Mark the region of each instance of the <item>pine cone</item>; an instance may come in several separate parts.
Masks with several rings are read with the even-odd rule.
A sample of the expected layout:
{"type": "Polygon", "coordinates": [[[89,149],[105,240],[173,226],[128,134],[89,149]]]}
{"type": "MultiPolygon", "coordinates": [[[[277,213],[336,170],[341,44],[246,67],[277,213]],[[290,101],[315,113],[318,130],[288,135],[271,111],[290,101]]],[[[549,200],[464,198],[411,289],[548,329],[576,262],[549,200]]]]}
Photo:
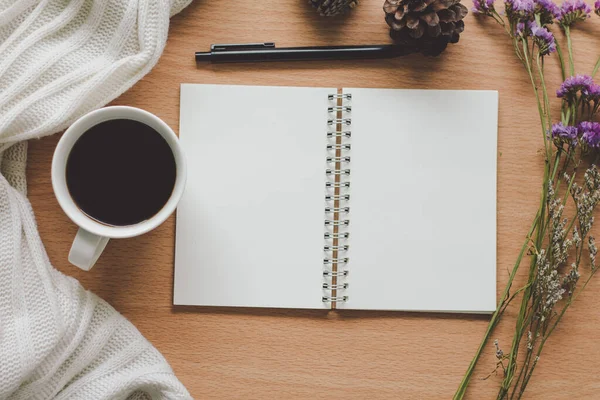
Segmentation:
{"type": "Polygon", "coordinates": [[[310,4],[319,12],[321,16],[333,16],[345,13],[351,9],[358,5],[358,0],[310,0],[310,4]]]}
{"type": "Polygon", "coordinates": [[[391,28],[390,35],[396,44],[407,48],[408,52],[419,52],[429,56],[437,56],[446,49],[448,43],[455,43],[459,41],[459,35],[464,29],[464,23],[463,18],[467,15],[468,11],[466,7],[460,3],[460,0],[386,0],[383,7],[386,14],[385,20],[391,28]]]}

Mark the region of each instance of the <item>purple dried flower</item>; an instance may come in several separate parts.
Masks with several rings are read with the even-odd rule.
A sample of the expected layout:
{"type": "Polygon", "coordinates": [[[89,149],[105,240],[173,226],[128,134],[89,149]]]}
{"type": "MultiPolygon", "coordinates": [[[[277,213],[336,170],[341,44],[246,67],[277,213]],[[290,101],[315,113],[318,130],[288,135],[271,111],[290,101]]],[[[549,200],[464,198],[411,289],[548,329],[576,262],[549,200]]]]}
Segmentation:
{"type": "Polygon", "coordinates": [[[579,133],[581,137],[582,143],[589,148],[600,148],[600,123],[594,122],[585,121],[580,123],[578,127],[579,133]]]}
{"type": "Polygon", "coordinates": [[[582,93],[584,97],[588,102],[589,110],[591,115],[597,113],[600,108],[600,85],[594,84],[584,93],[582,93]]]}
{"type": "Polygon", "coordinates": [[[585,100],[590,101],[599,102],[600,100],[600,85],[597,84],[593,84],[589,86],[582,89],[582,96],[585,100]]]}
{"type": "Polygon", "coordinates": [[[488,15],[494,10],[494,0],[473,0],[473,6],[472,11],[477,14],[481,14],[488,15]]]}
{"type": "Polygon", "coordinates": [[[519,36],[523,37],[525,34],[525,27],[526,29],[525,23],[521,21],[516,24],[515,32],[517,36],[519,36]]]}
{"type": "Polygon", "coordinates": [[[533,0],[505,0],[505,6],[507,15],[509,19],[513,22],[517,22],[523,20],[529,20],[533,15],[535,5],[533,0]]]}
{"type": "Polygon", "coordinates": [[[507,0],[507,3],[510,3],[514,12],[523,14],[523,16],[532,14],[535,7],[533,0],[507,0]]]}
{"type": "Polygon", "coordinates": [[[583,0],[564,0],[560,8],[560,16],[557,18],[562,27],[570,26],[577,21],[584,21],[590,17],[591,7],[583,0]]]}
{"type": "Polygon", "coordinates": [[[540,21],[542,26],[552,24],[555,18],[559,18],[561,14],[558,6],[551,0],[534,0],[535,5],[535,9],[534,13],[540,15],[540,21]]]}
{"type": "Polygon", "coordinates": [[[529,28],[532,36],[535,42],[539,49],[540,55],[547,55],[557,50],[554,37],[545,27],[539,27],[535,21],[529,23],[529,28]]]}
{"type": "Polygon", "coordinates": [[[568,102],[572,102],[576,100],[578,91],[586,92],[589,91],[594,83],[591,77],[586,75],[578,75],[576,76],[572,76],[566,79],[561,85],[561,86],[557,92],[557,97],[561,98],[565,98],[568,102]]]}
{"type": "Polygon", "coordinates": [[[513,11],[518,12],[529,15],[533,13],[535,6],[533,0],[513,0],[512,5],[513,3],[513,11]]]}
{"type": "Polygon", "coordinates": [[[595,13],[599,16],[600,16],[600,0],[596,0],[595,4],[594,2],[595,13]]]}
{"type": "Polygon", "coordinates": [[[577,143],[578,135],[578,131],[577,127],[571,126],[565,126],[561,123],[555,123],[552,127],[551,135],[555,142],[566,143],[574,145],[577,143]]]}

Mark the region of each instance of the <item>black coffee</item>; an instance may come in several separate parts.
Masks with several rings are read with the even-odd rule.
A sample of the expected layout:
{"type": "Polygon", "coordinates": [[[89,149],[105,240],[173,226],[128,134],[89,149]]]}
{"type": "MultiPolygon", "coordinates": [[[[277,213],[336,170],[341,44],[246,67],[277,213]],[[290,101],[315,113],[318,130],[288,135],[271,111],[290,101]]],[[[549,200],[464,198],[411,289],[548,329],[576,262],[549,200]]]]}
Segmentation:
{"type": "Polygon", "coordinates": [[[162,209],[172,194],[176,178],[176,164],[171,148],[162,136],[152,128],[138,121],[123,119],[116,119],[103,122],[92,127],[80,137],[74,145],[67,160],[66,177],[68,189],[74,201],[82,211],[92,218],[104,224],[119,226],[132,225],[149,219],[162,209]]]}

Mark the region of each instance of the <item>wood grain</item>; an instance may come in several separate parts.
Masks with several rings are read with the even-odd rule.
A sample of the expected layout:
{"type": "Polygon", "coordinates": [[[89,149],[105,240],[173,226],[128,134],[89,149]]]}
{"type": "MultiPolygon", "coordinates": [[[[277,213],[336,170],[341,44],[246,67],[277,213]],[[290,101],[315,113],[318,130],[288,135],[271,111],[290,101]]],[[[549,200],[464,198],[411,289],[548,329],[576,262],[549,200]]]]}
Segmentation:
{"type": "MultiPolygon", "coordinates": [[[[28,168],[29,194],[51,262],[60,270],[76,278],[119,310],[162,352],[195,398],[247,398],[446,399],[452,396],[486,328],[488,317],[390,312],[329,312],[290,310],[260,310],[172,307],[174,236],[174,216],[153,232],[137,238],[111,241],[101,259],[91,272],[82,272],[67,263],[67,255],[77,228],[67,219],[54,198],[50,182],[51,159],[59,134],[31,143],[28,168]]],[[[181,82],[303,86],[477,89],[491,89],[500,91],[498,186],[498,292],[502,289],[537,206],[542,170],[539,121],[530,84],[503,31],[491,21],[480,21],[469,15],[459,44],[451,46],[443,56],[434,59],[418,56],[389,60],[206,66],[196,67],[192,53],[207,49],[211,43],[274,41],[281,46],[378,43],[389,41],[380,0],[366,0],[349,16],[335,20],[319,18],[304,0],[275,0],[235,3],[212,0],[198,0],[173,19],[166,51],[153,71],[113,103],[140,107],[160,116],[177,132],[179,120],[179,86],[181,82]]],[[[574,305],[548,344],[529,388],[528,399],[600,398],[600,382],[594,373],[600,354],[600,346],[596,345],[600,303],[600,282],[596,279],[574,305]]],[[[597,56],[600,19],[594,18],[574,33],[578,71],[589,73],[597,56]]],[[[501,377],[480,380],[494,368],[494,352],[490,343],[476,371],[469,398],[494,398],[501,377]]],[[[509,347],[515,312],[512,308],[496,334],[505,350],[509,347]]],[[[559,83],[558,70],[550,61],[549,83],[554,89],[559,83]]],[[[431,104],[431,118],[444,104],[431,104]]],[[[522,284],[524,268],[517,280],[522,284]]]]}

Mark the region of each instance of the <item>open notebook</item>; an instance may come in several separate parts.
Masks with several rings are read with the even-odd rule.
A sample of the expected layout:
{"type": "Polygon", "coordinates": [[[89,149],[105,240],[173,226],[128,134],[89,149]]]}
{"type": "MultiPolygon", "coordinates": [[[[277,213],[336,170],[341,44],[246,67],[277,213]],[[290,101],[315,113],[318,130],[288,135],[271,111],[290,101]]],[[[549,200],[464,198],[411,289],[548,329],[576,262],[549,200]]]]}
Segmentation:
{"type": "Polygon", "coordinates": [[[181,305],[347,309],[479,312],[493,312],[496,302],[496,175],[498,92],[342,88],[267,87],[182,84],[181,93],[180,139],[186,153],[189,171],[186,190],[177,212],[174,304],[181,305]]]}

